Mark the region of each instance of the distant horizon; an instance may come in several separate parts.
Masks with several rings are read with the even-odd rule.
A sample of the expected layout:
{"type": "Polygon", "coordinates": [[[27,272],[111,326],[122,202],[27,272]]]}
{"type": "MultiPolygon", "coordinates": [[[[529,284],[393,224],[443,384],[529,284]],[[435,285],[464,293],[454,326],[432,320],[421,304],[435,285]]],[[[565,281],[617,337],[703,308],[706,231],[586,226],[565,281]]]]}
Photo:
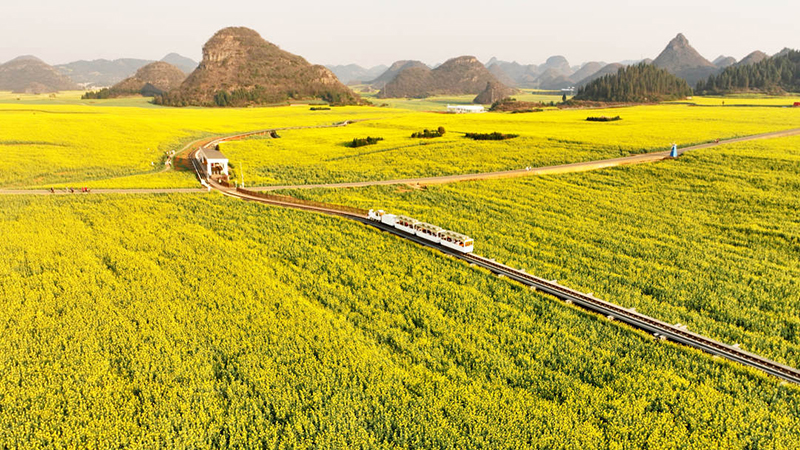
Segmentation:
{"type": "Polygon", "coordinates": [[[542,64],[549,56],[562,55],[574,66],[593,61],[615,62],[655,58],[678,33],[683,33],[698,52],[711,61],[722,55],[741,59],[756,49],[772,55],[786,47],[799,48],[800,40],[794,19],[800,16],[800,5],[781,0],[764,0],[756,10],[740,0],[710,4],[677,0],[664,11],[651,7],[630,8],[625,2],[611,0],[601,5],[593,1],[579,0],[572,6],[577,13],[566,13],[557,5],[531,5],[524,2],[501,0],[492,3],[493,20],[485,19],[485,2],[447,0],[434,3],[415,0],[377,4],[363,0],[355,0],[345,9],[335,4],[304,0],[290,4],[267,5],[249,0],[229,0],[226,4],[197,7],[197,3],[181,2],[168,4],[147,0],[134,4],[112,5],[96,0],[83,0],[66,4],[52,0],[35,0],[26,3],[18,2],[7,7],[7,17],[14,18],[0,30],[0,63],[24,55],[33,55],[53,66],[83,60],[132,58],[156,61],[173,52],[200,62],[203,44],[218,30],[230,26],[246,26],[283,49],[306,58],[311,63],[329,65],[355,64],[368,68],[410,58],[432,65],[463,55],[475,56],[484,64],[493,57],[522,64],[542,64]],[[228,18],[232,11],[248,11],[242,18],[228,18]]]}
{"type": "MultiPolygon", "coordinates": [[[[401,58],[386,62],[373,64],[364,64],[357,62],[342,62],[324,63],[313,61],[308,62],[328,66],[338,66],[357,65],[363,68],[368,69],[382,65],[388,67],[397,61],[406,60],[417,60],[431,67],[441,64],[448,60],[462,56],[475,56],[481,63],[486,64],[493,58],[501,61],[526,65],[534,64],[541,65],[551,56],[564,56],[571,66],[581,66],[590,62],[603,62],[607,64],[635,61],[641,61],[649,58],[654,60],[669,42],[669,39],[658,52],[652,55],[614,60],[594,59],[582,61],[576,61],[563,54],[554,53],[537,62],[527,61],[522,61],[513,58],[509,59],[493,56],[482,58],[472,54],[464,54],[454,55],[443,60],[431,61],[420,60],[412,57],[401,58]]],[[[99,60],[112,61],[122,59],[130,59],[154,61],[160,61],[168,55],[173,54],[192,59],[198,63],[202,60],[202,53],[198,56],[193,56],[173,51],[167,51],[159,58],[129,56],[107,57],[84,57],[61,62],[51,62],[37,54],[23,53],[0,61],[1,64],[20,57],[31,56],[38,58],[52,66],[63,65],[76,62],[85,61],[89,62],[99,60]]],[[[762,51],[770,57],[788,47],[800,51],[800,47],[784,46],[773,51],[765,51],[758,48],[739,56],[728,54],[721,54],[713,57],[699,52],[711,62],[721,56],[728,57],[734,57],[738,62],[755,51],[762,51]]],[[[290,51],[276,43],[272,42],[285,50],[290,51]]],[[[691,38],[687,37],[692,45],[691,38]]]]}

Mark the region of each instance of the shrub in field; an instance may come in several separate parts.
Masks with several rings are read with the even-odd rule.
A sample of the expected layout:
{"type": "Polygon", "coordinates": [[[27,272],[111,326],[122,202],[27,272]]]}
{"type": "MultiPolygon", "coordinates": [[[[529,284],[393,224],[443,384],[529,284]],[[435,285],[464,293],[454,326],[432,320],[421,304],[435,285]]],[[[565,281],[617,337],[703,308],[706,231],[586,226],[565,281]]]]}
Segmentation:
{"type": "MultiPolygon", "coordinates": [[[[517,101],[516,99],[508,97],[497,101],[492,104],[489,110],[491,112],[507,112],[516,113],[539,112],[543,111],[540,107],[547,106],[544,102],[533,102],[517,101]]],[[[550,106],[556,105],[552,102],[551,102],[550,106]]]]}
{"type": "Polygon", "coordinates": [[[597,122],[606,122],[617,121],[622,120],[620,116],[618,115],[613,117],[605,116],[600,116],[588,117],[587,116],[586,121],[597,122]]]}
{"type": "Polygon", "coordinates": [[[514,134],[507,134],[496,132],[491,133],[466,133],[465,137],[475,140],[505,140],[515,138],[520,135],[514,134]]]}
{"type": "Polygon", "coordinates": [[[345,144],[351,148],[355,148],[370,145],[374,145],[380,141],[385,140],[381,137],[371,137],[369,136],[365,138],[354,138],[351,143],[345,144]]]}
{"type": "Polygon", "coordinates": [[[103,88],[97,91],[88,91],[81,96],[81,99],[107,99],[111,97],[111,92],[109,88],[103,88]]]}
{"type": "Polygon", "coordinates": [[[437,129],[432,130],[426,129],[420,132],[416,132],[411,135],[412,138],[433,138],[442,137],[445,133],[445,128],[441,126],[437,129]]]}

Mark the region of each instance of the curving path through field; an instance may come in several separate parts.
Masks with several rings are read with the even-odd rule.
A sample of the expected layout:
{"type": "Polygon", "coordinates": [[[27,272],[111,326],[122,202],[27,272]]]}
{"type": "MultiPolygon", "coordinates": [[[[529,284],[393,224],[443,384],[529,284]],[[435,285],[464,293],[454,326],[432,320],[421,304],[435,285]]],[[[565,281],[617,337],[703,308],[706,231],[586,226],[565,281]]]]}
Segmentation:
{"type": "MultiPolygon", "coordinates": [[[[261,191],[324,188],[348,188],[372,186],[405,184],[410,185],[426,185],[445,184],[454,182],[517,177],[536,175],[546,175],[581,172],[620,166],[655,162],[668,159],[670,151],[641,154],[602,160],[566,164],[551,166],[481,173],[402,179],[321,184],[290,185],[254,187],[247,189],[261,191]]],[[[718,143],[714,142],[687,147],[678,150],[679,156],[689,151],[715,147],[721,145],[742,142],[800,135],[800,128],[793,129],[722,140],[718,143]]]]}
{"type": "MultiPolygon", "coordinates": [[[[209,187],[205,189],[117,189],[93,190],[92,193],[174,193],[181,192],[202,193],[214,189],[227,196],[282,207],[300,209],[345,217],[436,249],[446,254],[463,259],[471,264],[483,267],[499,275],[508,277],[534,289],[547,293],[567,302],[604,315],[611,320],[615,319],[654,335],[657,339],[668,339],[755,368],[784,380],[800,384],[800,371],[698,334],[692,333],[677,325],[671,325],[620,306],[562,286],[554,282],[545,280],[477,255],[454,252],[382,224],[370,220],[362,214],[349,212],[332,205],[312,205],[297,203],[290,197],[275,198],[269,195],[229,188],[208,180],[209,187]]],[[[659,161],[669,158],[669,152],[658,152],[604,160],[510,171],[397,180],[390,180],[366,182],[310,185],[276,186],[264,187],[259,190],[313,188],[333,188],[396,184],[440,184],[460,181],[523,176],[538,174],[554,174],[586,171],[622,165],[659,161]]],[[[800,135],[800,128],[737,138],[679,149],[679,154],[694,150],[712,147],[723,144],[800,135]]],[[[206,146],[224,141],[265,133],[261,131],[213,139],[202,144],[206,146]]],[[[0,190],[0,194],[51,194],[50,190],[0,190]]],[[[188,155],[199,178],[204,178],[194,161],[194,154],[199,149],[193,149],[188,155]]],[[[83,195],[79,192],[70,193],[60,189],[59,195],[83,195]]],[[[184,150],[188,149],[194,142],[186,146],[184,150]]]]}
{"type": "MultiPolygon", "coordinates": [[[[550,166],[492,172],[415,178],[319,184],[262,186],[247,188],[256,191],[266,191],[321,188],[351,188],[386,185],[429,185],[444,184],[456,182],[518,177],[536,175],[547,175],[590,171],[625,165],[658,162],[669,158],[669,151],[648,153],[608,159],[550,166]]],[[[718,143],[714,142],[687,147],[678,150],[679,156],[690,151],[714,147],[727,144],[800,135],[800,128],[779,131],[722,140],[718,143]]],[[[294,127],[267,129],[215,138],[204,138],[191,142],[173,156],[177,157],[197,144],[206,145],[211,142],[216,143],[243,138],[288,129],[311,128],[326,128],[344,126],[355,121],[335,124],[306,127],[294,127]]],[[[163,193],[206,193],[207,189],[179,188],[163,188],[161,189],[93,189],[90,193],[117,194],[121,193],[138,194],[163,193]]],[[[35,195],[50,194],[50,190],[0,189],[0,195],[35,195]]],[[[56,190],[56,194],[65,194],[65,192],[56,190]]],[[[170,166],[174,165],[174,160],[170,166]]]]}

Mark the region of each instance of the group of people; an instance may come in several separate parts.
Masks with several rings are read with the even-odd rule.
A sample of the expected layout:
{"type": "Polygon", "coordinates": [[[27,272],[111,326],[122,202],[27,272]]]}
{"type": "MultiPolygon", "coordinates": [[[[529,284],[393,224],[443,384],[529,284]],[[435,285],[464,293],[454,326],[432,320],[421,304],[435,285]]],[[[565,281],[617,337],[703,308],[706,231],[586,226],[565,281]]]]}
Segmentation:
{"type": "MultiPolygon", "coordinates": [[[[88,193],[92,190],[91,189],[87,187],[83,187],[79,189],[81,193],[88,193]]],[[[75,188],[68,187],[64,187],[64,192],[75,193],[75,188]]],[[[54,188],[50,187],[50,191],[53,195],[56,192],[54,188]]]]}

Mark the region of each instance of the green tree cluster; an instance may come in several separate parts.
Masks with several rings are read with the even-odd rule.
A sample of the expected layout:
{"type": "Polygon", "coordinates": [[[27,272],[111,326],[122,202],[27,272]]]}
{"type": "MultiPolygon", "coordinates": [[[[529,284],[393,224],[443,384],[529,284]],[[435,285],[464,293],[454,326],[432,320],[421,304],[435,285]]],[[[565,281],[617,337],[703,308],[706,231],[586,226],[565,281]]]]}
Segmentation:
{"type": "Polygon", "coordinates": [[[436,129],[431,129],[433,130],[425,129],[422,131],[412,133],[411,138],[434,138],[441,137],[445,134],[446,130],[443,126],[440,126],[436,129]]]}
{"type": "Polygon", "coordinates": [[[88,91],[84,93],[81,97],[81,99],[106,99],[111,98],[112,93],[109,88],[103,88],[97,91],[88,91]]]}
{"type": "Polygon", "coordinates": [[[702,80],[697,83],[695,90],[699,94],[721,94],[752,91],[779,94],[787,92],[800,92],[800,51],[791,50],[783,54],[765,59],[755,64],[728,67],[718,75],[712,75],[706,80],[702,80]]]}
{"type": "Polygon", "coordinates": [[[369,136],[365,138],[355,138],[349,143],[346,145],[352,148],[355,148],[364,146],[377,144],[380,141],[385,140],[381,137],[371,137],[369,136]]]}
{"type": "Polygon", "coordinates": [[[479,141],[490,140],[505,140],[515,138],[519,136],[518,134],[506,134],[498,132],[494,132],[490,133],[466,133],[464,137],[479,141]]]}
{"type": "Polygon", "coordinates": [[[642,103],[673,100],[692,95],[692,90],[686,81],[671,74],[665,70],[649,64],[641,63],[639,64],[622,68],[615,74],[609,74],[595,80],[586,85],[579,88],[574,100],[580,100],[602,102],[642,103]]]}

